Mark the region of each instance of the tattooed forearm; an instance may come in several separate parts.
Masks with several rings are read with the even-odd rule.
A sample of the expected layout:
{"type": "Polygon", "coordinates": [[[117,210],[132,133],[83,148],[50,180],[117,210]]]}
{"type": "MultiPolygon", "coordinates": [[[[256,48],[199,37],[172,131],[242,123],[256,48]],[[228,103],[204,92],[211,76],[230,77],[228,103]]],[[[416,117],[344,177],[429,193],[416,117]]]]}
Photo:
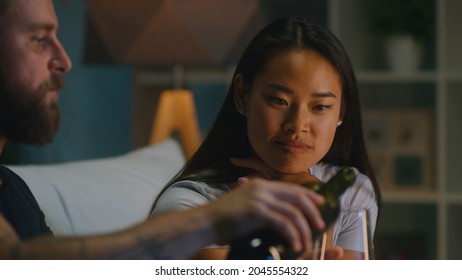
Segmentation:
{"type": "Polygon", "coordinates": [[[151,259],[168,259],[168,257],[165,253],[165,249],[163,244],[151,236],[136,236],[137,243],[139,244],[139,248],[143,250],[146,255],[151,259]]]}
{"type": "Polygon", "coordinates": [[[16,233],[7,230],[7,231],[0,229],[0,242],[2,242],[17,241],[18,239],[16,233]]]}
{"type": "Polygon", "coordinates": [[[23,259],[22,256],[21,252],[21,248],[20,243],[14,243],[16,244],[12,244],[10,248],[10,255],[9,259],[14,260],[19,260],[23,259]]]}
{"type": "Polygon", "coordinates": [[[0,242],[5,242],[18,241],[19,239],[16,232],[15,231],[2,215],[0,213],[0,242]]]}
{"type": "Polygon", "coordinates": [[[80,255],[79,259],[86,259],[85,256],[87,255],[86,248],[86,240],[84,239],[80,239],[79,241],[78,239],[79,247],[79,255],[80,255]]]}
{"type": "Polygon", "coordinates": [[[132,246],[128,246],[122,249],[116,250],[112,253],[105,258],[112,259],[167,259],[162,254],[164,251],[163,246],[158,241],[153,238],[148,238],[141,236],[134,235],[130,238],[134,238],[134,242],[132,242],[132,246]]]}

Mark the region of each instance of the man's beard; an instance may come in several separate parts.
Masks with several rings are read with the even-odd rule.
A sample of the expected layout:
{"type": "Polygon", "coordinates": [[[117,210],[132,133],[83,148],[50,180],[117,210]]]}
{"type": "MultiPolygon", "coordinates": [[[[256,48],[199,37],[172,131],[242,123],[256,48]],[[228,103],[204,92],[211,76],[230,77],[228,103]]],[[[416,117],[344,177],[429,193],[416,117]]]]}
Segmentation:
{"type": "Polygon", "coordinates": [[[0,135],[4,136],[10,141],[28,144],[45,144],[51,142],[59,127],[60,121],[60,110],[55,102],[49,105],[45,103],[47,93],[51,90],[58,91],[64,87],[65,82],[62,76],[56,75],[42,83],[39,88],[34,90],[27,88],[27,85],[13,78],[5,69],[0,66],[0,135]]]}

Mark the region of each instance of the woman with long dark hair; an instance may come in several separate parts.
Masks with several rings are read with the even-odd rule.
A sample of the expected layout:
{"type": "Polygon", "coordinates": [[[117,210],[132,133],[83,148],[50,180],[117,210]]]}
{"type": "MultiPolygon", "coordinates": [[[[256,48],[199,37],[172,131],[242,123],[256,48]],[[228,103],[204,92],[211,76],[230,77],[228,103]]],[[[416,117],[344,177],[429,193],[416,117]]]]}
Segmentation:
{"type": "MultiPolygon", "coordinates": [[[[326,182],[343,166],[353,167],[357,176],[355,184],[341,198],[341,208],[367,208],[370,215],[370,230],[374,231],[378,213],[380,195],[375,177],[369,161],[364,140],[357,83],[349,58],[340,41],[325,28],[298,17],[279,20],[267,26],[254,37],[241,57],[233,76],[233,80],[221,109],[214,124],[197,151],[175,178],[169,183],[155,201],[151,215],[168,211],[193,207],[213,200],[232,189],[242,178],[263,177],[270,179],[299,183],[310,181],[326,182]]],[[[329,245],[343,248],[345,258],[352,258],[351,254],[360,251],[350,244],[351,237],[345,227],[349,218],[341,216],[329,233],[329,245]]],[[[214,253],[205,257],[221,257],[214,253]]],[[[221,248],[222,252],[226,252],[226,248],[221,248]]],[[[203,251],[217,252],[209,249],[203,251]]]]}

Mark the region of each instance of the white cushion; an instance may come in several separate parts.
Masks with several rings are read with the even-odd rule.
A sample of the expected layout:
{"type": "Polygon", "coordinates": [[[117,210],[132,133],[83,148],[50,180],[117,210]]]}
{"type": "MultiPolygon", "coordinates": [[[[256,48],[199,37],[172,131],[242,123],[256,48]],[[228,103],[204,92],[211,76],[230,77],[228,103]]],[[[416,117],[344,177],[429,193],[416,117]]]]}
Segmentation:
{"type": "Polygon", "coordinates": [[[180,169],[184,163],[184,157],[180,146],[175,140],[170,139],[162,143],[139,149],[124,155],[115,157],[58,164],[38,165],[8,166],[26,181],[46,216],[46,221],[56,235],[83,235],[109,232],[125,228],[140,222],[147,218],[152,203],[159,192],[164,186],[180,169]]]}

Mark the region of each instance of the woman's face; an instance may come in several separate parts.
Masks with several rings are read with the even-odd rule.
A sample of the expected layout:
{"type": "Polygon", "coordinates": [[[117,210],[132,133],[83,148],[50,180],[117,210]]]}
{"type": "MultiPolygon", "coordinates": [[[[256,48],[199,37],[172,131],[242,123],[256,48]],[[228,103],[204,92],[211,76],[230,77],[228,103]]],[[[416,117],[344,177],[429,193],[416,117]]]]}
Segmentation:
{"type": "Polygon", "coordinates": [[[247,117],[247,128],[250,143],[256,154],[272,169],[277,173],[288,174],[294,174],[306,171],[323,158],[331,147],[338,124],[341,120],[340,114],[341,110],[342,91],[341,80],[336,70],[323,56],[312,50],[301,50],[277,55],[267,62],[266,66],[256,77],[250,90],[243,85],[242,76],[235,76],[235,98],[238,111],[247,117]]]}

